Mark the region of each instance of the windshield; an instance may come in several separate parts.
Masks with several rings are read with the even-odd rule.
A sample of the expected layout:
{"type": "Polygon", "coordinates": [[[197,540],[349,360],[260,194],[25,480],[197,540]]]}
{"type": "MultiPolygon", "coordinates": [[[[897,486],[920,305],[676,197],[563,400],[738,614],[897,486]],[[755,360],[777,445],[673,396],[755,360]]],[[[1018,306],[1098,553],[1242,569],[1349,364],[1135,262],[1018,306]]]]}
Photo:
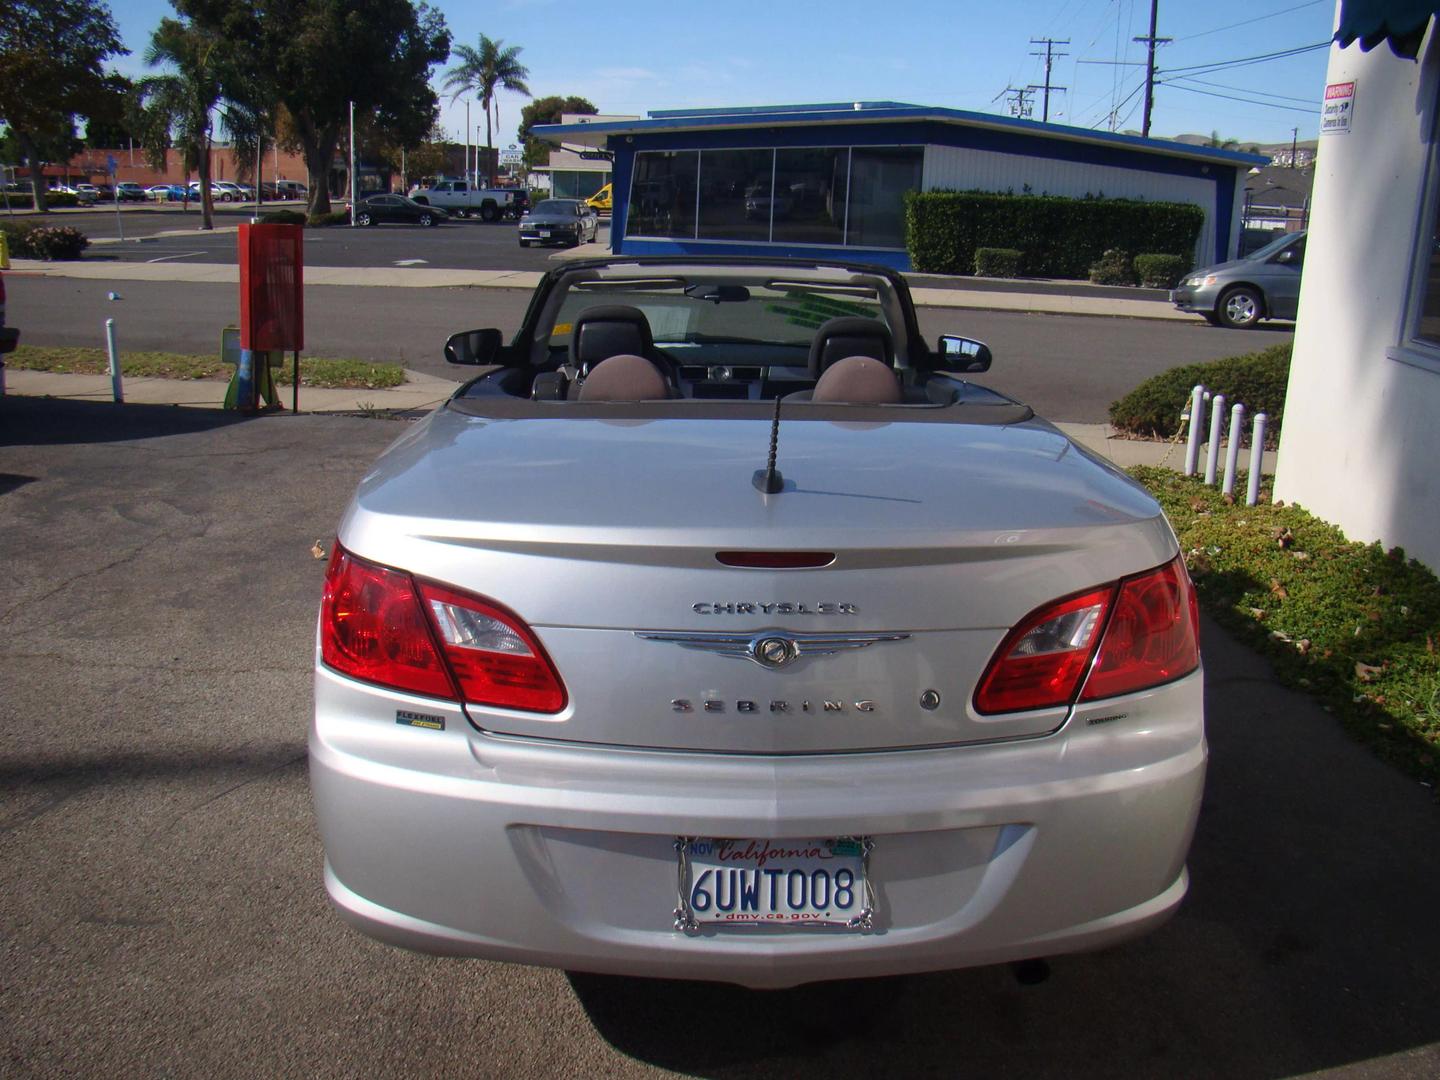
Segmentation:
{"type": "Polygon", "coordinates": [[[864,317],[885,321],[874,290],[852,287],[830,289],[820,285],[750,284],[740,288],[747,295],[742,300],[734,285],[725,284],[724,298],[717,300],[717,286],[708,282],[678,281],[629,286],[577,287],[566,292],[550,336],[550,348],[567,348],[575,316],[591,307],[616,304],[639,308],[646,316],[656,345],[728,343],[773,344],[808,347],[816,329],[826,320],[839,316],[864,317]]]}
{"type": "Polygon", "coordinates": [[[535,210],[536,214],[573,215],[577,212],[574,203],[561,200],[546,200],[539,203],[535,210]]]}
{"type": "Polygon", "coordinates": [[[1266,260],[1305,234],[1286,234],[1281,236],[1245,257],[1250,260],[1266,260]]]}

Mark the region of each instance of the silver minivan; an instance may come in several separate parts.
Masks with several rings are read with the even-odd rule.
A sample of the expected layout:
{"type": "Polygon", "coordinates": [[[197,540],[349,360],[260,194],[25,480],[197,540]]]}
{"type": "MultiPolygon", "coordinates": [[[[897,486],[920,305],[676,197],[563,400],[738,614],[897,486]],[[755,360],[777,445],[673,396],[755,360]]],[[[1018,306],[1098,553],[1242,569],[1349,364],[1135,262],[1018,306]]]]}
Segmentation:
{"type": "Polygon", "coordinates": [[[1282,236],[1243,258],[1191,271],[1170,294],[1171,301],[1181,310],[1200,314],[1213,324],[1236,328],[1254,328],[1261,319],[1292,319],[1296,318],[1306,239],[1305,231],[1282,236]]]}

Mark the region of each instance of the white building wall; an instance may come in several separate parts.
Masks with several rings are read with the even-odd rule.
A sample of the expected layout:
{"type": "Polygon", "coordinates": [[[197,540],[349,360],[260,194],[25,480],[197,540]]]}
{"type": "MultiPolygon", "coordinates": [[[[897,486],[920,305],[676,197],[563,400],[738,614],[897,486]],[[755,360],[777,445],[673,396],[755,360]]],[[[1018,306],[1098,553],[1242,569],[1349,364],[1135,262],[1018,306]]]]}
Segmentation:
{"type": "MultiPolygon", "coordinates": [[[[922,180],[923,190],[947,189],[1023,193],[1027,185],[1030,193],[1074,197],[1094,196],[1193,203],[1205,211],[1205,222],[1195,249],[1196,266],[1216,262],[1213,221],[1217,186],[1210,180],[1139,171],[1125,167],[1088,164],[972,149],[930,145],[926,146],[922,180]]],[[[1238,214],[1232,223],[1232,234],[1239,228],[1238,214]]],[[[1237,177],[1237,191],[1244,186],[1237,177]]]]}
{"type": "Polygon", "coordinates": [[[1331,49],[1327,83],[1357,81],[1351,132],[1322,136],[1316,166],[1311,222],[1275,489],[1276,498],[1295,503],[1340,526],[1351,539],[1398,545],[1433,568],[1440,568],[1440,352],[1408,345],[1406,310],[1416,257],[1430,257],[1431,242],[1425,235],[1424,191],[1437,103],[1437,71],[1440,67],[1433,26],[1420,64],[1395,57],[1385,44],[1363,54],[1357,45],[1331,49]]]}

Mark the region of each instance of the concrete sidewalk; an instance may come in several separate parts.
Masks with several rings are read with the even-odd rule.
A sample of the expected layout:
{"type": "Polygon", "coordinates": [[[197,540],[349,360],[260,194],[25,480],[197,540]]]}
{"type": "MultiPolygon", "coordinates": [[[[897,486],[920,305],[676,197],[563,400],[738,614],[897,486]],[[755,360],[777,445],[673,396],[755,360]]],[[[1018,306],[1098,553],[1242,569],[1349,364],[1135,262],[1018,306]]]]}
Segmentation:
{"type": "MultiPolygon", "coordinates": [[[[451,396],[460,383],[406,369],[407,383],[393,389],[329,389],[301,387],[299,401],[301,413],[354,413],[397,416],[427,413],[451,396]]],[[[1184,466],[1185,444],[1116,437],[1108,424],[1060,423],[1056,426],[1081,446],[1119,466],[1165,465],[1178,470],[1184,466]]],[[[220,409],[223,404],[227,383],[219,380],[184,380],[132,377],[123,382],[126,403],[220,409]]],[[[111,387],[108,375],[76,375],[6,369],[5,378],[6,392],[14,395],[100,402],[111,401],[111,387]]],[[[290,408],[292,389],[280,372],[280,398],[286,410],[290,408]]],[[[1262,472],[1272,475],[1276,464],[1273,451],[1263,456],[1262,472]]],[[[1242,456],[1242,472],[1249,454],[1242,456]]]]}
{"type": "MultiPolygon", "coordinates": [[[[1077,295],[970,288],[954,282],[944,289],[916,283],[911,290],[915,304],[919,307],[1133,318],[1196,323],[1199,317],[1180,312],[1164,300],[1094,295],[1077,295]]],[[[532,290],[542,277],[542,271],[469,270],[422,267],[342,267],[306,266],[304,272],[306,286],[347,286],[399,288],[506,288],[532,290]]],[[[14,258],[11,272],[24,275],[108,281],[189,282],[238,284],[239,273],[237,265],[186,262],[140,263],[88,261],[56,262],[14,258]]],[[[605,253],[578,248],[559,255],[559,259],[597,256],[605,253]]],[[[934,278],[919,274],[918,281],[934,278]]]]}

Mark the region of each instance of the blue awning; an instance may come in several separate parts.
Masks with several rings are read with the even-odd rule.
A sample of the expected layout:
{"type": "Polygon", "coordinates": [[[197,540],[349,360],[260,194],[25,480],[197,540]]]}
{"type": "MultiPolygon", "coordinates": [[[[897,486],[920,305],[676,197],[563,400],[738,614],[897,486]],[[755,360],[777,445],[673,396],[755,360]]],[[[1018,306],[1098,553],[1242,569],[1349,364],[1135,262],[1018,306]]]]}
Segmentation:
{"type": "Polygon", "coordinates": [[[1368,51],[1384,41],[1397,56],[1415,59],[1432,15],[1440,11],[1440,0],[1341,0],[1340,20],[1334,39],[1343,48],[1358,40],[1362,51],[1368,51]]]}

